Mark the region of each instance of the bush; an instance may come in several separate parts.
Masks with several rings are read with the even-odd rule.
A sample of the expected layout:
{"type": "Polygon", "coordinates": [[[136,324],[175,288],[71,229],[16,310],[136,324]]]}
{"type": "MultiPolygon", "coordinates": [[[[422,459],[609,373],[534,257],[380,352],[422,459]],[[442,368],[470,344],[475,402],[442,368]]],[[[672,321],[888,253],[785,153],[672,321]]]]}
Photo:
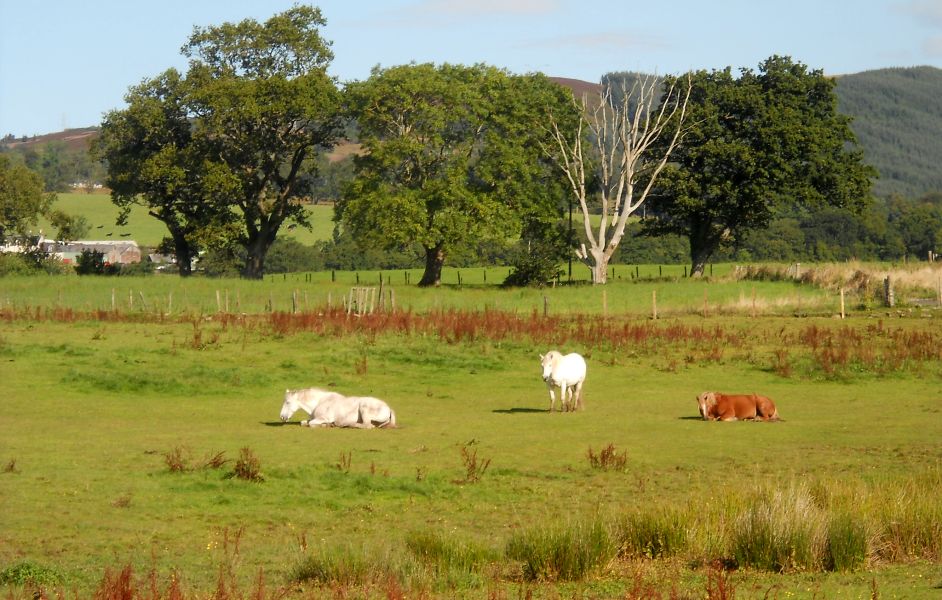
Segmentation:
{"type": "Polygon", "coordinates": [[[81,252],[76,261],[75,270],[78,275],[114,275],[119,273],[121,269],[120,265],[110,265],[105,263],[103,253],[96,250],[86,249],[81,252]]]}
{"type": "Polygon", "coordinates": [[[56,258],[37,249],[23,253],[0,253],[0,277],[10,275],[64,274],[71,271],[68,267],[56,258]]]}
{"type": "Polygon", "coordinates": [[[6,568],[0,571],[0,585],[33,586],[51,586],[61,583],[63,578],[59,572],[52,568],[46,567],[30,562],[22,562],[6,568]]]}

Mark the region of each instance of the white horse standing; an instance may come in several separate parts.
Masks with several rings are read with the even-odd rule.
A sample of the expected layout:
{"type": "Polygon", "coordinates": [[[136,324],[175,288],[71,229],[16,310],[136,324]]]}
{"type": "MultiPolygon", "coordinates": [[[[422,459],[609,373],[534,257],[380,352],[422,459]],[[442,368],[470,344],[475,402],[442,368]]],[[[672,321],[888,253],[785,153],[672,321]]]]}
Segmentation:
{"type": "Polygon", "coordinates": [[[559,386],[560,392],[561,410],[574,410],[583,408],[583,397],[582,390],[587,371],[586,363],[582,356],[576,353],[571,353],[564,356],[556,350],[552,350],[541,356],[542,370],[542,376],[548,387],[551,401],[550,412],[554,411],[555,401],[554,387],[559,386]]]}
{"type": "Polygon", "coordinates": [[[308,414],[310,419],[301,421],[301,426],[316,427],[327,427],[332,426],[370,429],[376,427],[396,427],[396,417],[394,411],[382,400],[371,397],[348,397],[335,392],[314,388],[286,390],[284,403],[280,415],[282,421],[286,421],[298,410],[302,410],[308,414]]]}

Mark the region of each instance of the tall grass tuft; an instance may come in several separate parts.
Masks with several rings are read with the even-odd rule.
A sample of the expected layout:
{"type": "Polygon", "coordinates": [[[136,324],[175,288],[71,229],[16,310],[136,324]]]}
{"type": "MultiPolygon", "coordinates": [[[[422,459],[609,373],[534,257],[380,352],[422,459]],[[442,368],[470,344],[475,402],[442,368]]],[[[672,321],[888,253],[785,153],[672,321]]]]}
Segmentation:
{"type": "Polygon", "coordinates": [[[301,558],[289,574],[289,580],[296,583],[313,583],[319,585],[336,585],[351,586],[360,585],[368,581],[371,570],[371,566],[362,553],[348,546],[344,546],[325,551],[308,554],[301,558]]]}
{"type": "Polygon", "coordinates": [[[687,529],[689,517],[677,509],[663,509],[655,511],[645,512],[637,510],[623,516],[617,524],[615,536],[621,554],[629,556],[639,556],[653,559],[673,556],[683,551],[687,545],[687,529]]]}
{"type": "Polygon", "coordinates": [[[869,538],[866,525],[850,513],[843,512],[832,516],[828,525],[827,542],[824,559],[824,566],[827,570],[845,572],[853,571],[865,565],[869,556],[869,538]]]}
{"type": "Polygon", "coordinates": [[[749,501],[744,513],[734,525],[731,544],[734,557],[739,565],[770,571],[813,570],[821,567],[827,533],[826,514],[816,505],[807,485],[793,484],[786,489],[761,492],[749,501]]]}
{"type": "Polygon", "coordinates": [[[477,587],[483,584],[482,573],[487,565],[498,560],[498,553],[470,541],[439,533],[423,531],[410,533],[405,540],[406,546],[416,559],[434,571],[439,581],[447,586],[460,588],[477,587]]]}
{"type": "Polygon", "coordinates": [[[913,559],[942,560],[942,497],[937,490],[942,489],[942,468],[937,467],[899,487],[889,487],[879,500],[877,521],[880,525],[878,554],[884,559],[894,562],[900,562],[913,559]]]}
{"type": "Polygon", "coordinates": [[[578,581],[584,579],[593,572],[604,568],[617,555],[617,547],[601,519],[596,519],[590,522],[582,522],[554,528],[543,528],[515,534],[508,541],[505,551],[506,558],[521,562],[523,578],[532,581],[578,581]]]}

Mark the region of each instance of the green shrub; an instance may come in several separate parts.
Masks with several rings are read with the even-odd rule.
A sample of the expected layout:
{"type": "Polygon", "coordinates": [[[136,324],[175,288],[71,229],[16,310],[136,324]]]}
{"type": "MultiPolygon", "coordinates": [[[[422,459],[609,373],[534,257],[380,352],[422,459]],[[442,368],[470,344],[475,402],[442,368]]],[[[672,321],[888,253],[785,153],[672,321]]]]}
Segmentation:
{"type": "Polygon", "coordinates": [[[30,562],[22,562],[6,568],[0,571],[0,585],[33,586],[49,586],[56,585],[62,582],[63,578],[57,570],[30,562]]]}

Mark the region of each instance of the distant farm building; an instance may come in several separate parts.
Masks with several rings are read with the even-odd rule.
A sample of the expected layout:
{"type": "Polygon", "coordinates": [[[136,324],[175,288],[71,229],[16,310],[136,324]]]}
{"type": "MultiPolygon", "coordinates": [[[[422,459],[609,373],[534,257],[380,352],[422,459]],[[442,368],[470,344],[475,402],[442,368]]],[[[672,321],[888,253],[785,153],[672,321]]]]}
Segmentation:
{"type": "Polygon", "coordinates": [[[43,241],[39,245],[47,254],[57,256],[64,264],[75,264],[83,251],[96,251],[102,253],[104,264],[109,265],[140,263],[142,256],[141,250],[135,241],[129,240],[109,241],[75,241],[71,242],[43,241]]]}

